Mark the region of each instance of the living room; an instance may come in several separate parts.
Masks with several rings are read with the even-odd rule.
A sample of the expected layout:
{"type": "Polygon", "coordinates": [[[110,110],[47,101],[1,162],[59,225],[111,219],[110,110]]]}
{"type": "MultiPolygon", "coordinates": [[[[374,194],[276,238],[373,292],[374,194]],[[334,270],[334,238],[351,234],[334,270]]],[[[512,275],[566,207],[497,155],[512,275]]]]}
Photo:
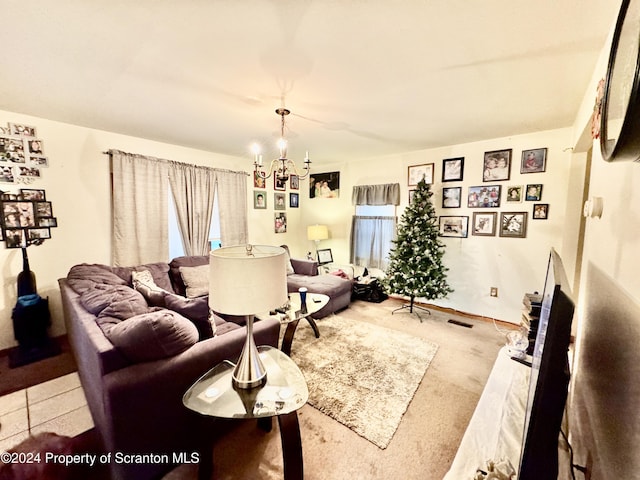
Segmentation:
{"type": "MultiPolygon", "coordinates": [[[[577,364],[573,381],[588,378],[589,390],[574,389],[568,403],[575,420],[579,462],[593,457],[593,479],[614,470],[619,478],[629,477],[639,446],[623,425],[611,425],[607,407],[615,398],[620,417],[634,424],[640,395],[630,387],[638,355],[633,347],[640,336],[637,322],[640,298],[639,261],[632,248],[640,231],[636,188],[639,174],[635,163],[603,161],[598,143],[591,138],[591,118],[599,80],[606,74],[610,38],[601,47],[601,54],[589,78],[584,78],[585,89],[574,121],[560,128],[485,138],[447,146],[405,150],[362,158],[336,158],[311,164],[313,173],[340,172],[340,194],[338,198],[310,198],[308,181],[301,181],[299,208],[287,208],[288,226],[286,233],[274,233],[272,207],[265,210],[253,209],[253,184],[247,176],[249,241],[256,244],[289,245],[294,256],[302,257],[316,246],[305,237],[307,225],[326,224],[331,236],[320,245],[331,249],[336,264],[350,263],[350,226],[354,208],[351,202],[352,186],[397,182],[401,188],[401,203],[397,210],[398,217],[409,202],[408,168],[417,165],[434,164],[434,203],[439,215],[450,215],[442,206],[442,160],[464,156],[464,179],[454,185],[466,188],[481,184],[484,153],[504,149],[512,149],[511,177],[504,185],[543,184],[542,202],[550,206],[547,220],[533,220],[532,202],[525,201],[513,208],[502,206],[499,211],[526,211],[530,214],[525,238],[480,237],[469,234],[468,238],[441,238],[446,247],[445,262],[454,292],[448,298],[434,302],[437,306],[517,324],[521,315],[523,293],[542,290],[547,257],[552,246],[561,252],[578,307],[573,333],[594,343],[596,337],[606,340],[596,350],[624,351],[624,358],[607,358],[608,379],[599,384],[595,373],[577,370],[584,364],[595,370],[597,366],[587,358],[577,364]],[[521,152],[535,148],[547,148],[547,164],[544,172],[529,174],[520,173],[521,152]],[[605,200],[602,218],[583,218],[582,213],[584,200],[597,196],[605,200]],[[631,457],[625,459],[615,446],[624,444],[631,457]],[[490,296],[490,287],[498,287],[498,297],[490,296]]],[[[49,299],[53,322],[50,332],[54,337],[65,334],[57,279],[65,276],[72,266],[81,262],[111,264],[111,194],[109,156],[103,153],[111,149],[217,168],[252,171],[252,159],[239,144],[236,155],[224,154],[141,137],[133,130],[128,134],[83,126],[81,121],[69,122],[22,113],[20,108],[0,110],[0,122],[35,126],[49,160],[49,166],[32,187],[46,190],[47,199],[51,201],[59,224],[43,245],[29,248],[30,266],[37,276],[39,293],[49,299]]],[[[11,312],[16,300],[15,279],[23,266],[19,249],[2,249],[5,284],[1,297],[0,350],[14,347],[11,312]]],[[[452,214],[472,217],[474,210],[463,205],[452,214]]],[[[268,104],[270,122],[264,128],[274,130],[278,120],[268,104]]],[[[304,135],[290,140],[305,145],[304,135]]],[[[271,206],[273,186],[267,186],[271,206]]],[[[311,155],[322,157],[322,151],[310,151],[311,155]]],[[[611,7],[611,22],[616,11],[611,7]]]]}

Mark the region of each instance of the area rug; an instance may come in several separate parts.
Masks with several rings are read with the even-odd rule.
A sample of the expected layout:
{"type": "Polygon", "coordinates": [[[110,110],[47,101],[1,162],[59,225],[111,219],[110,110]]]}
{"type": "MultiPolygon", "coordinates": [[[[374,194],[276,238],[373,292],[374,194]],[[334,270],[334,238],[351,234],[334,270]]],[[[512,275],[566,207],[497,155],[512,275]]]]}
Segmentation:
{"type": "Polygon", "coordinates": [[[383,450],[387,447],[437,350],[438,346],[423,339],[382,327],[337,316],[332,316],[318,321],[321,335],[317,340],[306,323],[300,325],[293,342],[292,357],[306,377],[309,390],[309,404],[343,424],[383,450]]]}

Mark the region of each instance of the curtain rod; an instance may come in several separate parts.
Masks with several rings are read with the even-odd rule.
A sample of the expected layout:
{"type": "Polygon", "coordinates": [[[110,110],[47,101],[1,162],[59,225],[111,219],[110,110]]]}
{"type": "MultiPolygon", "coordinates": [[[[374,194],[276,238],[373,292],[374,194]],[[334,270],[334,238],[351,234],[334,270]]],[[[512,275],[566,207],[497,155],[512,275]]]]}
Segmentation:
{"type": "Polygon", "coordinates": [[[174,163],[184,165],[192,165],[196,167],[205,168],[221,172],[237,173],[241,173],[247,176],[251,176],[251,173],[244,171],[236,171],[228,169],[224,169],[199,165],[191,164],[184,162],[180,162],[173,160],[162,159],[144,155],[125,152],[119,150],[114,149],[110,150],[101,152],[102,154],[111,156],[114,153],[120,153],[126,155],[141,157],[154,160],[159,162],[174,163]]]}

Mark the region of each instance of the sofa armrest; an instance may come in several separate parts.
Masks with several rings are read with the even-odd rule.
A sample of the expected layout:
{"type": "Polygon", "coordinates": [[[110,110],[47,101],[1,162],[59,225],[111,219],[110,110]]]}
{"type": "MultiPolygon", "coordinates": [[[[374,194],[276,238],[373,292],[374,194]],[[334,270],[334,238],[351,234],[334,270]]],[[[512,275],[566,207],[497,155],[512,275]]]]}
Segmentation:
{"type": "Polygon", "coordinates": [[[291,258],[291,263],[295,273],[302,275],[314,276],[318,275],[318,262],[310,260],[302,259],[297,259],[291,258]]]}

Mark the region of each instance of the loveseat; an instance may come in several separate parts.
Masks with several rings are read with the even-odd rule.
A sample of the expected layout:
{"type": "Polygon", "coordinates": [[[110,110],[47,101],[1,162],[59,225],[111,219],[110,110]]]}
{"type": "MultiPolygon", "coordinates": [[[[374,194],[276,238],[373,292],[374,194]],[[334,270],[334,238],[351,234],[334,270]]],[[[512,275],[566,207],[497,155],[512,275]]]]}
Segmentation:
{"type": "MultiPolygon", "coordinates": [[[[67,276],[59,281],[68,338],[77,363],[81,381],[96,430],[107,453],[111,453],[110,472],[113,479],[137,479],[156,478],[173,466],[163,462],[116,461],[116,454],[148,454],[165,455],[173,461],[173,454],[187,453],[187,458],[201,443],[202,435],[214,435],[198,415],[183,406],[182,398],[187,389],[204,373],[225,359],[236,360],[243,346],[246,330],[241,319],[216,315],[208,318],[207,295],[196,295],[194,278],[202,277],[203,269],[194,268],[207,258],[181,257],[169,263],[156,263],[128,268],[83,264],[72,267],[67,276]],[[184,296],[190,288],[193,299],[184,296]]],[[[254,336],[258,345],[277,346],[280,324],[274,318],[265,318],[254,323],[254,336]]]]}

